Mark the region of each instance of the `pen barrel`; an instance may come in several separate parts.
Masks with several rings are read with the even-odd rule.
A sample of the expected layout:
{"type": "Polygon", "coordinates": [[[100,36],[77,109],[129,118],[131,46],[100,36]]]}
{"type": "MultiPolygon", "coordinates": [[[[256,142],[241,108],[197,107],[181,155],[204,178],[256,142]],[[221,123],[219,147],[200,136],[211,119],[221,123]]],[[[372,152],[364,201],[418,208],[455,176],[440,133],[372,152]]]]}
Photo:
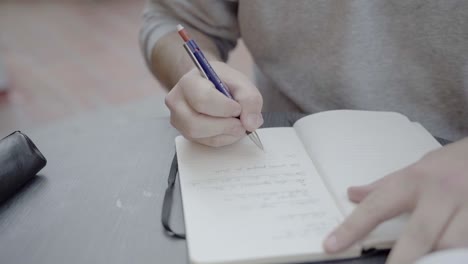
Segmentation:
{"type": "Polygon", "coordinates": [[[230,92],[228,87],[223,83],[214,70],[211,66],[201,50],[195,42],[194,40],[188,40],[190,41],[186,42],[187,45],[199,63],[208,78],[213,84],[217,90],[224,94],[226,96],[231,99],[234,99],[230,92]]]}

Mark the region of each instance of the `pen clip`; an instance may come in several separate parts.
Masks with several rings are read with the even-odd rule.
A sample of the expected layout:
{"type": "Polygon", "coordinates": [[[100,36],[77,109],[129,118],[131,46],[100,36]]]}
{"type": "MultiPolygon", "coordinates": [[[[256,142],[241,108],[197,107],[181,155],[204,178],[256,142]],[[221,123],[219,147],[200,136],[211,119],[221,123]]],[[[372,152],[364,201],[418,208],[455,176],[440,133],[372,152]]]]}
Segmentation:
{"type": "Polygon", "coordinates": [[[184,43],[183,46],[198,69],[203,78],[209,79],[207,75],[199,63],[195,56],[190,49],[186,43],[184,43]]]}

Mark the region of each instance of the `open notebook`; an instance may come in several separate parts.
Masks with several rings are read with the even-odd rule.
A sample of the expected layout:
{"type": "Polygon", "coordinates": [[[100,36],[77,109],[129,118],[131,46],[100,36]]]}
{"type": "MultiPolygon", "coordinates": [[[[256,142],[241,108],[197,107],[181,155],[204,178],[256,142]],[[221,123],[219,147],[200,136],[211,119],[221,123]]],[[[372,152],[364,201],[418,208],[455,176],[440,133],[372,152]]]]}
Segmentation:
{"type": "Polygon", "coordinates": [[[336,110],[311,115],[298,120],[293,127],[267,128],[257,130],[265,148],[263,153],[247,137],[229,147],[211,148],[190,142],[180,136],[176,138],[180,179],[189,254],[192,263],[286,263],[353,257],[358,257],[363,249],[376,248],[389,248],[398,236],[406,217],[404,216],[383,223],[358,245],[339,255],[328,255],[323,251],[322,242],[326,235],[350,213],[355,205],[348,200],[346,193],[349,186],[366,184],[416,161],[429,151],[441,146],[419,123],[410,122],[405,116],[397,113],[344,110],[336,110]]]}

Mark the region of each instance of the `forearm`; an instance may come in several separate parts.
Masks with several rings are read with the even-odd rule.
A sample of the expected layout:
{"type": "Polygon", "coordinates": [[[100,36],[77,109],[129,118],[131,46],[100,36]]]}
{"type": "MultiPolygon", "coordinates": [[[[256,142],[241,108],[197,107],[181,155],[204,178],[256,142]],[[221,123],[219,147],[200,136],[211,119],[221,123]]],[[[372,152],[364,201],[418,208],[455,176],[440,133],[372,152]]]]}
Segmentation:
{"type": "MultiPolygon", "coordinates": [[[[169,91],[179,80],[183,75],[195,67],[189,56],[182,46],[182,41],[177,32],[171,32],[160,38],[152,50],[151,59],[151,70],[156,77],[164,86],[169,91]]],[[[196,39],[197,43],[203,51],[208,60],[213,61],[220,61],[220,54],[214,42],[208,37],[202,33],[193,29],[189,29],[189,32],[192,38],[196,39]]]]}

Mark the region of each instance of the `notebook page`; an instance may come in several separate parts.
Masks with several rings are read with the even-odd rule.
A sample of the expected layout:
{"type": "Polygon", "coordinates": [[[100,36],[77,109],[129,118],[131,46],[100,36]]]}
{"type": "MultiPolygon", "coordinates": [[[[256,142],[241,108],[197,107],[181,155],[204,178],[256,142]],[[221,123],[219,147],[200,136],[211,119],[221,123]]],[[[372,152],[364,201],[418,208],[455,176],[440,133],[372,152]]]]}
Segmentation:
{"type": "MultiPolygon", "coordinates": [[[[326,183],[331,189],[340,208],[347,216],[355,206],[347,197],[347,187],[369,183],[418,160],[426,153],[440,146],[434,138],[424,129],[411,122],[404,116],[398,113],[342,110],[324,112],[306,117],[298,121],[295,126],[299,136],[303,141],[307,151],[314,161],[318,170],[325,178],[326,183]]],[[[378,227],[365,241],[364,245],[372,244],[381,247],[387,247],[393,242],[400,232],[406,216],[401,216],[378,227]]]]}
{"type": "MultiPolygon", "coordinates": [[[[179,162],[180,180],[190,260],[195,263],[277,263],[331,258],[323,253],[321,244],[325,235],[342,220],[342,216],[336,206],[313,166],[293,128],[270,128],[257,130],[265,148],[265,152],[261,151],[247,137],[234,145],[218,148],[212,148],[189,142],[181,136],[176,139],[176,143],[179,162]]],[[[357,250],[348,252],[341,257],[358,255],[357,250]]]]}

